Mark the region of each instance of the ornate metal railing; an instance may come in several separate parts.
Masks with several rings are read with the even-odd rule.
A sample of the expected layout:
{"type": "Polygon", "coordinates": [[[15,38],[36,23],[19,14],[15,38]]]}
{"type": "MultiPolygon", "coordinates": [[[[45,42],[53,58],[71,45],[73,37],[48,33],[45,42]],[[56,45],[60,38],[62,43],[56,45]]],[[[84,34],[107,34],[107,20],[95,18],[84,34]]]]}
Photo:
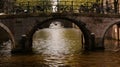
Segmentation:
{"type": "Polygon", "coordinates": [[[110,5],[106,4],[104,7],[103,3],[91,2],[85,2],[87,3],[72,1],[61,1],[57,2],[59,1],[54,2],[48,1],[36,1],[35,3],[28,1],[29,2],[24,2],[14,3],[14,5],[12,5],[12,8],[6,7],[8,8],[4,7],[5,8],[7,9],[5,9],[1,12],[10,13],[18,14],[21,13],[44,13],[42,12],[47,13],[91,13],[106,14],[119,13],[119,5],[117,5],[117,12],[116,12],[114,7],[114,3],[108,4],[110,5]]]}

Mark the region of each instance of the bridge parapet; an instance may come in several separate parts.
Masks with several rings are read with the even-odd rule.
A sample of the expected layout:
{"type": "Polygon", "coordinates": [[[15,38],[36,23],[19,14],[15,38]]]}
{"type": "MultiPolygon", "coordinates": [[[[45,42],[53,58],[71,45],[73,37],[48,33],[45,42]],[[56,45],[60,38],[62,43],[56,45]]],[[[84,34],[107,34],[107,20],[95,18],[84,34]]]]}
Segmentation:
{"type": "Polygon", "coordinates": [[[94,13],[96,14],[90,13],[87,14],[83,13],[33,13],[25,14],[27,13],[23,13],[19,14],[4,14],[0,15],[0,19],[6,19],[17,18],[21,18],[34,17],[69,17],[67,16],[72,17],[79,17],[77,16],[82,17],[93,17],[96,18],[94,17],[98,18],[96,17],[110,18],[119,18],[120,16],[120,14],[100,14],[94,13]]]}

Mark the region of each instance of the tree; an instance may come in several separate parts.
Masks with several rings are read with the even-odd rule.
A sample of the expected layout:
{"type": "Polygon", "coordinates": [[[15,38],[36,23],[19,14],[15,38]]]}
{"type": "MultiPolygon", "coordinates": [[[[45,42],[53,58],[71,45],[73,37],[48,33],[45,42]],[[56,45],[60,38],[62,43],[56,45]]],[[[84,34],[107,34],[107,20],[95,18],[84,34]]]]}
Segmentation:
{"type": "MultiPolygon", "coordinates": [[[[92,6],[95,2],[100,3],[102,1],[100,0],[60,0],[59,5],[60,6],[62,6],[59,8],[64,7],[65,8],[67,6],[69,6],[68,10],[69,9],[71,9],[72,6],[72,8],[75,12],[78,11],[79,7],[82,5],[87,7],[88,9],[92,7],[92,6]]],[[[66,8],[66,9],[67,9],[67,8],[66,8]]]]}
{"type": "Polygon", "coordinates": [[[18,7],[24,10],[27,9],[28,11],[32,10],[33,11],[40,10],[41,11],[48,10],[51,5],[51,1],[49,0],[16,0],[16,6],[20,6],[18,7]]]}

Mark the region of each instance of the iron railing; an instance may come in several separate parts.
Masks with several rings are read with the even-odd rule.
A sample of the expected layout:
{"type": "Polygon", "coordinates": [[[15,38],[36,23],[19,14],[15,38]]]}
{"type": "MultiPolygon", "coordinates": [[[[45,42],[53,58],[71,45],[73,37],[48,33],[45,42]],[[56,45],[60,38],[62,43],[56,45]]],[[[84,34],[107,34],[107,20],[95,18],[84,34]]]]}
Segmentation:
{"type": "Polygon", "coordinates": [[[117,12],[115,12],[114,3],[110,3],[109,5],[105,5],[105,7],[102,3],[94,2],[85,2],[87,3],[72,1],[61,1],[57,2],[59,1],[54,2],[48,1],[50,2],[46,1],[36,1],[35,3],[28,1],[29,2],[24,2],[14,3],[14,5],[12,5],[12,8],[8,8],[7,6],[7,9],[2,9],[4,10],[1,12],[18,14],[20,13],[44,13],[42,12],[47,13],[91,13],[106,14],[112,14],[119,13],[119,3],[117,6],[117,12]]]}

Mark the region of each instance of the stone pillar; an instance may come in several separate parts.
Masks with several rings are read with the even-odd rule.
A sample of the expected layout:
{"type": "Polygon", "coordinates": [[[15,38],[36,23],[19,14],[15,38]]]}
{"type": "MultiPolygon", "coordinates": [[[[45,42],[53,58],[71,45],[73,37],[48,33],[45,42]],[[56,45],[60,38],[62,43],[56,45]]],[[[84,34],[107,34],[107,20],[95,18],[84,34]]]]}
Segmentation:
{"type": "Polygon", "coordinates": [[[119,42],[120,38],[120,32],[119,27],[120,29],[120,24],[118,24],[117,27],[117,37],[118,37],[117,39],[119,42]]]}
{"type": "Polygon", "coordinates": [[[91,50],[95,50],[95,34],[93,33],[91,33],[91,50]]]}

